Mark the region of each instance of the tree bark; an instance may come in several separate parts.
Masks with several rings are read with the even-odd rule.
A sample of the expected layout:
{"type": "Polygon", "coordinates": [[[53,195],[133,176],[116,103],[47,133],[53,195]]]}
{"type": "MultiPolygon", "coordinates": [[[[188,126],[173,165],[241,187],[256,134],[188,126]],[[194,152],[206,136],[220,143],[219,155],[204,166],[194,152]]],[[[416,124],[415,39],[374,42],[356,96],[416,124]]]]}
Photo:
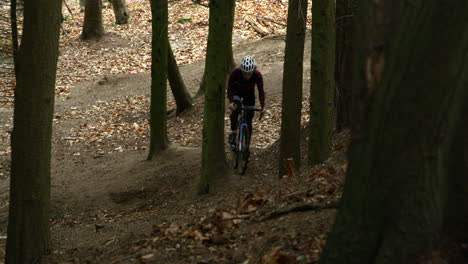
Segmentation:
{"type": "Polygon", "coordinates": [[[285,52],[283,76],[282,91],[282,106],[281,127],[280,144],[279,167],[279,175],[280,177],[287,173],[286,169],[283,165],[285,160],[292,157],[298,171],[301,163],[300,150],[300,136],[301,118],[302,96],[303,68],[303,61],[305,37],[305,32],[307,8],[307,0],[290,0],[288,8],[287,31],[285,52]]]}
{"type": "Polygon", "coordinates": [[[202,164],[201,175],[198,190],[199,194],[208,193],[211,182],[225,170],[226,162],[224,147],[224,125],[225,103],[226,73],[226,61],[228,61],[228,51],[227,46],[230,45],[228,36],[230,33],[231,6],[235,0],[222,1],[216,0],[210,0],[209,25],[206,66],[206,87],[204,111],[203,134],[202,157],[202,164]]]}
{"type": "Polygon", "coordinates": [[[11,28],[12,46],[12,50],[15,73],[17,70],[17,63],[16,63],[18,56],[19,43],[18,38],[17,14],[16,16],[17,9],[17,1],[15,0],[11,0],[10,7],[10,20],[11,28]]]}
{"type": "Polygon", "coordinates": [[[126,4],[126,0],[110,0],[110,1],[112,5],[116,21],[116,24],[125,24],[127,23],[129,18],[129,13],[126,4]]]}
{"type": "Polygon", "coordinates": [[[355,78],[355,83],[363,84],[366,98],[365,113],[360,133],[354,135],[349,151],[349,165],[341,206],[319,263],[323,264],[336,263],[415,263],[412,256],[429,251],[436,237],[449,224],[466,222],[467,209],[454,204],[468,199],[467,165],[466,156],[468,152],[466,117],[468,113],[468,28],[466,21],[468,2],[452,0],[445,1],[419,0],[409,3],[384,0],[371,2],[361,1],[359,8],[359,32],[357,46],[360,53],[355,58],[361,60],[361,77],[355,78]]]}
{"type": "Polygon", "coordinates": [[[151,92],[150,115],[150,145],[148,157],[149,161],[156,155],[167,148],[169,144],[167,134],[167,94],[168,50],[169,43],[167,26],[168,24],[168,0],[151,0],[152,24],[152,55],[151,78],[151,92]]]}
{"type": "Polygon", "coordinates": [[[170,43],[168,43],[168,77],[172,93],[176,102],[177,109],[176,111],[176,115],[180,114],[184,111],[192,107],[192,99],[186,87],[178,68],[177,62],[173,53],[170,43]]]}
{"type": "MultiPolygon", "coordinates": [[[[225,75],[229,75],[231,71],[235,68],[236,64],[235,64],[233,56],[232,43],[232,35],[234,23],[235,13],[235,0],[227,0],[226,3],[228,5],[229,11],[229,17],[227,18],[229,31],[227,36],[228,44],[226,47],[228,55],[228,56],[223,66],[222,66],[225,71],[225,75]]],[[[206,81],[207,69],[205,65],[205,69],[200,86],[200,87],[195,96],[196,97],[200,96],[204,94],[206,90],[206,81]]]]}
{"type": "Polygon", "coordinates": [[[82,33],[80,38],[83,40],[98,39],[102,37],[105,33],[102,21],[102,0],[86,0],[85,4],[85,14],[82,33]]]}
{"type": "Polygon", "coordinates": [[[335,69],[336,93],[335,99],[336,111],[336,130],[341,131],[351,126],[351,122],[352,86],[352,72],[353,66],[352,57],[354,52],[352,44],[352,40],[354,33],[354,26],[355,0],[336,0],[336,46],[335,69]]]}
{"type": "Polygon", "coordinates": [[[236,1],[234,0],[232,1],[228,1],[229,7],[229,20],[228,31],[229,29],[228,36],[228,45],[226,46],[228,54],[228,59],[226,65],[226,72],[228,76],[230,73],[236,66],[233,56],[232,40],[234,21],[235,23],[235,13],[236,1]]]}
{"type": "Polygon", "coordinates": [[[329,158],[331,150],[331,142],[333,111],[332,107],[333,95],[335,88],[334,74],[335,52],[335,7],[333,1],[325,0],[317,0],[312,7],[312,28],[311,61],[310,111],[309,136],[308,163],[312,165],[320,163],[329,158]]]}
{"type": "Polygon", "coordinates": [[[6,263],[35,263],[49,250],[50,234],[49,219],[50,197],[50,173],[52,122],[54,103],[54,97],[59,41],[59,34],[61,15],[61,0],[26,0],[24,7],[24,24],[21,44],[19,50],[17,63],[14,117],[14,126],[11,137],[12,157],[10,183],[10,201],[6,253],[6,263]]]}

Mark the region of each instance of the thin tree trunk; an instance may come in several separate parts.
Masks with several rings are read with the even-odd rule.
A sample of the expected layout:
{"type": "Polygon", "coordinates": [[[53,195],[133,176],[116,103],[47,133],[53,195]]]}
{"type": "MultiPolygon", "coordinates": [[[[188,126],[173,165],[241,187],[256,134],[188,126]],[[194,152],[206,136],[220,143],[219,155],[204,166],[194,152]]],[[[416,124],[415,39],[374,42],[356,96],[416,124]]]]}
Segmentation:
{"type": "Polygon", "coordinates": [[[311,61],[310,111],[308,163],[312,165],[320,163],[329,158],[331,150],[332,118],[333,93],[335,88],[334,74],[335,52],[335,7],[333,1],[325,0],[315,0],[312,9],[312,28],[311,61]]]}
{"type": "Polygon", "coordinates": [[[10,9],[10,19],[11,23],[12,39],[12,43],[13,57],[15,73],[17,71],[17,67],[18,49],[19,49],[18,42],[18,37],[17,18],[17,14],[16,16],[17,8],[17,1],[15,0],[11,0],[10,9]]]}
{"type": "Polygon", "coordinates": [[[307,9],[307,0],[290,0],[288,9],[287,30],[285,53],[283,74],[282,93],[282,106],[281,127],[280,144],[279,167],[279,177],[283,176],[287,171],[284,165],[284,160],[291,158],[294,160],[296,170],[298,170],[301,162],[300,153],[300,137],[301,119],[302,97],[303,67],[303,61],[305,38],[305,32],[307,9]]]}
{"type": "Polygon", "coordinates": [[[171,89],[177,106],[176,115],[178,115],[184,111],[192,107],[192,99],[186,87],[178,68],[177,62],[173,53],[170,43],[168,43],[168,77],[171,89]]]}
{"type": "Polygon", "coordinates": [[[352,66],[351,102],[352,100],[351,109],[351,131],[352,137],[359,137],[362,131],[364,108],[366,104],[367,98],[365,87],[365,74],[367,50],[367,46],[370,41],[370,37],[368,34],[367,14],[367,5],[363,5],[363,0],[354,0],[354,17],[353,15],[354,22],[352,26],[354,34],[351,39],[353,47],[352,66]]]}
{"type": "Polygon", "coordinates": [[[211,182],[225,170],[226,162],[224,147],[224,126],[225,104],[226,72],[225,66],[229,55],[226,48],[230,44],[228,35],[230,34],[229,24],[224,21],[229,21],[231,14],[230,6],[234,0],[222,1],[210,1],[209,28],[207,54],[205,69],[206,69],[206,86],[203,129],[202,162],[201,176],[198,188],[198,194],[208,193],[211,182]]]}
{"type": "Polygon", "coordinates": [[[59,42],[59,34],[61,15],[61,0],[26,0],[24,7],[24,23],[22,39],[17,62],[14,117],[14,126],[11,138],[12,154],[10,185],[10,201],[6,253],[6,263],[36,263],[49,249],[50,235],[49,220],[50,198],[50,168],[51,152],[52,120],[54,105],[54,94],[59,42]]]}
{"type": "Polygon", "coordinates": [[[126,0],[108,0],[111,2],[115,17],[116,21],[116,24],[125,24],[127,23],[129,18],[129,13],[126,4],[126,0]]]}
{"type": "Polygon", "coordinates": [[[151,79],[151,94],[150,117],[150,145],[148,157],[148,161],[160,152],[168,147],[167,126],[167,94],[168,50],[169,43],[167,27],[168,23],[168,0],[151,0],[152,24],[152,56],[151,79]]]}
{"type": "Polygon", "coordinates": [[[86,40],[94,39],[98,39],[102,37],[105,33],[102,21],[102,0],[86,0],[85,14],[82,33],[81,35],[81,39],[86,40]]]}
{"type": "Polygon", "coordinates": [[[468,131],[466,123],[468,94],[468,25],[466,21],[468,2],[453,0],[442,1],[430,0],[414,1],[410,4],[385,0],[368,5],[366,0],[360,3],[358,46],[362,54],[357,54],[356,59],[360,59],[362,77],[356,78],[355,82],[364,84],[367,105],[360,133],[354,134],[349,154],[349,165],[341,206],[319,263],[323,264],[346,263],[416,263],[412,256],[428,251],[445,224],[465,222],[468,210],[451,203],[468,200],[467,174],[468,170],[467,161],[462,159],[468,149],[466,138],[468,131]]]}
{"type": "Polygon", "coordinates": [[[338,131],[340,131],[349,127],[351,123],[352,85],[352,72],[353,67],[352,60],[353,53],[352,40],[354,33],[354,14],[355,10],[354,5],[354,0],[338,0],[336,3],[336,45],[335,68],[336,92],[335,100],[336,108],[336,127],[338,131]]]}
{"type": "Polygon", "coordinates": [[[228,41],[229,45],[226,47],[228,50],[228,60],[226,64],[226,72],[229,76],[230,73],[236,66],[233,55],[232,41],[233,29],[235,18],[235,14],[236,0],[232,0],[234,1],[226,1],[229,5],[229,15],[230,13],[229,21],[228,30],[229,28],[228,37],[228,41]]]}
{"type": "MultiPolygon", "coordinates": [[[[454,94],[454,98],[459,98],[453,106],[449,116],[448,130],[447,134],[450,135],[447,140],[447,144],[442,148],[440,157],[444,160],[441,163],[446,165],[441,169],[450,176],[447,183],[448,187],[447,210],[446,208],[447,215],[445,224],[449,229],[457,231],[458,227],[466,223],[468,215],[468,210],[460,210],[460,206],[459,201],[464,201],[468,196],[468,178],[466,177],[468,170],[468,138],[465,136],[468,135],[468,122],[465,121],[468,114],[468,88],[468,82],[465,76],[465,89],[458,89],[456,94],[454,94]]],[[[465,63],[465,69],[467,68],[465,63]]]]}
{"type": "MultiPolygon", "coordinates": [[[[226,3],[228,5],[229,11],[229,16],[226,21],[230,22],[227,26],[229,31],[227,36],[228,44],[226,47],[228,55],[228,57],[226,61],[223,66],[224,71],[225,69],[225,74],[227,75],[234,69],[236,65],[234,61],[233,55],[232,44],[232,36],[235,14],[235,0],[227,0],[226,3]]],[[[207,70],[205,66],[205,70],[200,85],[200,87],[195,96],[196,97],[200,96],[204,94],[206,90],[206,80],[207,70]]]]}

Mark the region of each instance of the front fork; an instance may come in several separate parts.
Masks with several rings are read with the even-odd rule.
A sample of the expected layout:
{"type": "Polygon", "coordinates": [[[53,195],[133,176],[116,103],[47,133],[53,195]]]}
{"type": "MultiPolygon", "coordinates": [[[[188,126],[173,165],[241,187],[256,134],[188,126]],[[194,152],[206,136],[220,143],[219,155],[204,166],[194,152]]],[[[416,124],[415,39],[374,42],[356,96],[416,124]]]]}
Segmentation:
{"type": "Polygon", "coordinates": [[[241,125],[239,129],[239,133],[238,138],[239,146],[238,151],[243,151],[244,145],[244,143],[247,145],[248,142],[244,142],[241,141],[242,137],[243,139],[243,135],[245,131],[245,129],[244,128],[249,126],[245,123],[241,124],[241,125]]]}

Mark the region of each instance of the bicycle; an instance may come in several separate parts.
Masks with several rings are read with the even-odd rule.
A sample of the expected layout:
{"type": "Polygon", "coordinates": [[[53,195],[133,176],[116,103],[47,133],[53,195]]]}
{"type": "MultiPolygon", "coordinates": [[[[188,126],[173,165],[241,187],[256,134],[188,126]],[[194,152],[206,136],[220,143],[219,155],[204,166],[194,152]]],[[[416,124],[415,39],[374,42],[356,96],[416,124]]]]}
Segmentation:
{"type": "MultiPolygon", "coordinates": [[[[249,128],[245,114],[245,110],[260,111],[262,110],[257,108],[242,105],[242,98],[239,107],[238,124],[236,132],[237,134],[236,138],[235,145],[231,145],[231,148],[234,153],[233,158],[233,166],[234,170],[238,169],[237,170],[239,174],[244,175],[247,168],[247,164],[249,159],[250,153],[249,149],[251,133],[249,132],[249,128]]],[[[261,113],[259,119],[260,121],[264,113],[261,113]]]]}

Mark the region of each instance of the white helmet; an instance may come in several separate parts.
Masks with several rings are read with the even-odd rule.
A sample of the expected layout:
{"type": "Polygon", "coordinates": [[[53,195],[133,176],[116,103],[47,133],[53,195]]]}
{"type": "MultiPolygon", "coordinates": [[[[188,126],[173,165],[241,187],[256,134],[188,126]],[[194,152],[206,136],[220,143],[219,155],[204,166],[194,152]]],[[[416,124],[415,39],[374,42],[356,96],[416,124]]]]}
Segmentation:
{"type": "Polygon", "coordinates": [[[244,56],[241,61],[240,66],[241,70],[246,73],[251,73],[255,70],[255,66],[256,66],[254,58],[251,56],[244,56]]]}

